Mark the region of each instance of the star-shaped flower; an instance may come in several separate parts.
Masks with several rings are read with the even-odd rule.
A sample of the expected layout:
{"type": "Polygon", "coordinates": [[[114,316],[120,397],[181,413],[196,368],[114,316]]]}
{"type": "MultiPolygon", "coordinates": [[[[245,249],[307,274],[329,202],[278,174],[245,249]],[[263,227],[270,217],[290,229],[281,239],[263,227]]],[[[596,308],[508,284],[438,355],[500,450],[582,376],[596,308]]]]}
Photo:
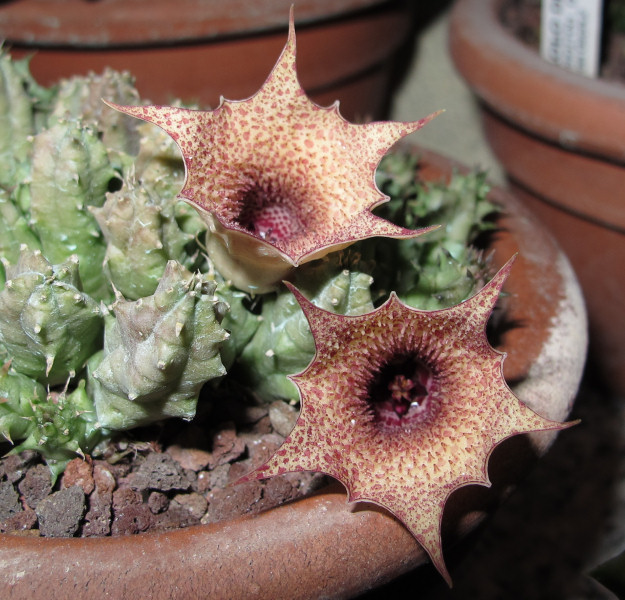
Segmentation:
{"type": "Polygon", "coordinates": [[[217,108],[207,111],[165,106],[112,106],[123,112],[160,126],[175,140],[182,153],[186,169],[186,180],[180,195],[199,210],[209,225],[208,250],[218,270],[241,288],[259,292],[267,291],[280,282],[293,267],[344,247],[355,241],[375,236],[413,237],[425,231],[402,228],[372,214],[371,209],[388,199],[375,186],[374,174],[381,158],[396,141],[422,127],[433,115],[414,122],[377,122],[362,124],[351,124],[340,116],[337,103],[327,108],[319,107],[307,97],[297,78],[295,33],[291,11],[288,41],[277,63],[261,89],[252,97],[243,101],[222,100],[217,108]]]}
{"type": "Polygon", "coordinates": [[[563,428],[569,426],[541,417],[519,401],[505,383],[502,368],[505,355],[491,347],[485,335],[486,324],[511,266],[511,260],[479,293],[455,307],[434,311],[421,311],[403,304],[394,293],[379,309],[361,316],[342,316],[318,308],[290,286],[306,315],[315,340],[316,354],[307,369],[291,378],[301,393],[301,413],[293,431],[269,461],[243,480],[264,478],[289,471],[320,471],[335,477],[346,486],[350,501],[367,500],[388,509],[407,526],[449,583],[441,546],[441,520],[445,504],[452,491],[468,484],[490,485],[487,470],[488,459],[495,446],[510,436],[526,432],[563,428]]]}

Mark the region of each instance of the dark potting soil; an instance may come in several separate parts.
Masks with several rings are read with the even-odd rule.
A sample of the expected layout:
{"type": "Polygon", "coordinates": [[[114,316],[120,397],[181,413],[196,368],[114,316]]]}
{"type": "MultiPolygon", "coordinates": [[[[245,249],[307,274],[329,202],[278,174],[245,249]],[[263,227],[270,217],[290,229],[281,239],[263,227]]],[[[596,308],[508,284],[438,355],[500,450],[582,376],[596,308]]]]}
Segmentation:
{"type": "MultiPolygon", "coordinates": [[[[606,12],[606,20],[603,27],[604,32],[602,41],[603,45],[601,52],[600,77],[607,80],[625,83],[625,32],[621,30],[624,26],[625,8],[615,8],[608,6],[606,12]],[[612,26],[613,21],[617,24],[612,26]]],[[[500,16],[503,25],[520,40],[538,51],[540,42],[540,0],[508,0],[502,4],[500,16]]],[[[612,0],[615,4],[622,1],[620,0],[612,0]]]]}
{"type": "Polygon", "coordinates": [[[291,473],[261,481],[234,483],[267,460],[294,426],[298,413],[297,409],[280,400],[266,407],[256,404],[244,395],[229,395],[211,402],[200,402],[196,419],[189,423],[171,420],[156,426],[137,429],[114,439],[92,456],[72,460],[53,487],[49,470],[37,453],[29,451],[0,459],[0,531],[6,533],[51,537],[86,537],[133,534],[148,531],[161,531],[203,523],[212,523],[262,511],[311,493],[328,482],[327,476],[310,473],[291,473]]]}

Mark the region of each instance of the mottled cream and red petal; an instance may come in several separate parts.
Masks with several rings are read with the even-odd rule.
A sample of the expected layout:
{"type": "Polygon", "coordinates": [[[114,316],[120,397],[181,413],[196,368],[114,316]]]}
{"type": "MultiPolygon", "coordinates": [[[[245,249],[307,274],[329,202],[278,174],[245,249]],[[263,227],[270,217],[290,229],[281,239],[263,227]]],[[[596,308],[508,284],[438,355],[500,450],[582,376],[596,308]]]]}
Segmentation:
{"type": "MultiPolygon", "coordinates": [[[[441,544],[441,520],[446,500],[454,490],[468,484],[490,485],[487,470],[488,459],[495,446],[510,436],[531,431],[563,428],[567,426],[541,417],[519,401],[506,384],[501,368],[505,355],[490,347],[484,329],[511,266],[510,262],[478,294],[456,307],[435,311],[419,311],[404,304],[393,294],[381,308],[363,316],[348,317],[321,310],[304,298],[295,288],[291,288],[307,317],[315,339],[316,355],[306,371],[292,377],[301,393],[301,414],[293,431],[271,459],[245,479],[266,477],[289,471],[311,470],[327,473],[345,484],[351,501],[366,500],[382,505],[400,519],[427,551],[440,573],[450,582],[443,558],[441,544]],[[400,369],[412,359],[417,366],[417,381],[407,386],[404,372],[388,387],[390,403],[415,390],[416,395],[407,411],[397,409],[390,425],[376,397],[376,381],[389,365],[400,369]]],[[[416,373],[408,368],[408,378],[416,373]]]]}
{"type": "MultiPolygon", "coordinates": [[[[119,110],[162,127],[180,146],[186,167],[186,181],[180,195],[206,215],[209,225],[218,231],[218,239],[231,254],[239,244],[228,239],[229,233],[251,237],[260,248],[234,256],[235,261],[245,263],[248,254],[256,259],[282,261],[288,268],[322,256],[357,240],[374,236],[413,237],[423,232],[405,229],[373,215],[370,210],[387,199],[375,186],[374,173],[382,157],[395,142],[423,126],[433,115],[415,122],[378,122],[362,124],[350,124],[340,116],[337,104],[328,108],[319,107],[307,97],[297,78],[294,28],[292,13],[288,41],[277,63],[261,89],[252,97],[243,101],[222,100],[216,109],[208,111],[162,106],[113,106],[119,110]]],[[[259,268],[255,261],[252,271],[259,268]]]]}

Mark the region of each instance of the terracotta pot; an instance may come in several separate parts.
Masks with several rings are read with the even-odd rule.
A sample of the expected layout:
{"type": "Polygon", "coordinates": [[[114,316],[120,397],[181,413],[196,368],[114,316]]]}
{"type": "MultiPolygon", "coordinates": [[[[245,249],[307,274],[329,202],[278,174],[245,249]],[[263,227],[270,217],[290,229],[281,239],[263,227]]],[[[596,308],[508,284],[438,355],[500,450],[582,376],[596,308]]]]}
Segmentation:
{"type": "Polygon", "coordinates": [[[625,86],[618,83],[592,79],[566,71],[541,59],[537,53],[519,41],[503,27],[498,17],[503,0],[461,0],[454,6],[450,26],[451,52],[457,67],[482,102],[485,133],[496,155],[503,165],[514,189],[556,236],[574,266],[585,294],[590,322],[590,356],[604,383],[620,394],[625,394],[625,320],[622,313],[622,299],[625,295],[625,104],[625,86]]]}
{"type": "Polygon", "coordinates": [[[351,121],[383,117],[388,103],[397,52],[408,39],[412,24],[410,4],[399,0],[301,0],[260,0],[256,2],[212,0],[102,0],[91,2],[83,0],[19,0],[0,4],[0,39],[5,39],[15,58],[37,51],[30,67],[34,77],[44,85],[52,84],[62,77],[94,71],[99,72],[107,66],[132,72],[141,95],[155,103],[166,103],[175,97],[215,107],[221,95],[232,100],[244,99],[258,91],[283,49],[290,5],[295,3],[300,81],[312,99],[324,106],[340,100],[342,114],[351,121]]]}
{"type": "MultiPolygon", "coordinates": [[[[347,504],[344,489],[338,484],[314,496],[250,517],[170,532],[101,539],[53,539],[0,535],[0,589],[10,590],[11,599],[62,598],[144,598],[173,600],[203,598],[274,599],[350,598],[427,562],[425,553],[404,527],[384,510],[365,503],[347,504]]],[[[535,410],[552,419],[566,419],[580,381],[586,350],[586,326],[583,302],[572,270],[561,250],[533,216],[511,194],[496,188],[491,197],[506,210],[493,246],[495,265],[501,265],[515,253],[519,254],[505,288],[505,319],[517,325],[505,331],[500,348],[508,352],[504,370],[517,395],[535,410]]],[[[517,437],[500,445],[491,458],[492,489],[469,485],[453,495],[444,515],[444,540],[449,543],[474,528],[496,505],[502,494],[547,449],[555,432],[545,432],[517,437]]],[[[437,155],[422,151],[422,176],[433,181],[449,176],[457,166],[437,155]]]]}

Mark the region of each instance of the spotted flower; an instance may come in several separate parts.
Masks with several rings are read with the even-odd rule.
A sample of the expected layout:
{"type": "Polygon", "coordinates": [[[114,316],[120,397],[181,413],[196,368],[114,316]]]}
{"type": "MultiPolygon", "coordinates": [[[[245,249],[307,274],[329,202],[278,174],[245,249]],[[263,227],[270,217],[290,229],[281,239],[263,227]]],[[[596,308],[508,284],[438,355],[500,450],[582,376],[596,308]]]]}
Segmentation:
{"type": "Polygon", "coordinates": [[[301,414],[292,432],[272,457],[243,480],[264,478],[286,472],[310,470],[327,473],[345,484],[351,501],[371,501],[387,509],[403,522],[428,553],[437,569],[450,582],[443,558],[441,544],[441,519],[446,502],[452,491],[469,484],[490,485],[487,470],[488,459],[495,446],[508,437],[525,432],[562,428],[566,425],[543,418],[521,403],[507,386],[501,370],[505,355],[489,346],[484,329],[511,266],[511,261],[476,295],[455,307],[432,311],[417,310],[402,303],[394,293],[378,310],[359,316],[343,316],[318,308],[291,286],[309,322],[315,340],[316,355],[304,372],[291,377],[301,393],[301,414]]]}
{"type": "Polygon", "coordinates": [[[222,100],[217,108],[207,111],[165,106],[112,106],[123,112],[160,126],[175,140],[182,153],[186,170],[186,179],[180,195],[200,211],[209,226],[208,250],[218,270],[240,288],[257,292],[269,291],[294,267],[344,247],[355,241],[375,236],[400,238],[413,237],[424,231],[404,229],[372,214],[371,209],[388,199],[375,186],[374,173],[382,157],[395,142],[422,127],[433,115],[414,122],[378,122],[352,125],[340,116],[337,103],[327,108],[319,107],[307,97],[298,80],[295,63],[296,46],[292,12],[288,40],[278,61],[261,89],[252,97],[243,101],[222,100]]]}

